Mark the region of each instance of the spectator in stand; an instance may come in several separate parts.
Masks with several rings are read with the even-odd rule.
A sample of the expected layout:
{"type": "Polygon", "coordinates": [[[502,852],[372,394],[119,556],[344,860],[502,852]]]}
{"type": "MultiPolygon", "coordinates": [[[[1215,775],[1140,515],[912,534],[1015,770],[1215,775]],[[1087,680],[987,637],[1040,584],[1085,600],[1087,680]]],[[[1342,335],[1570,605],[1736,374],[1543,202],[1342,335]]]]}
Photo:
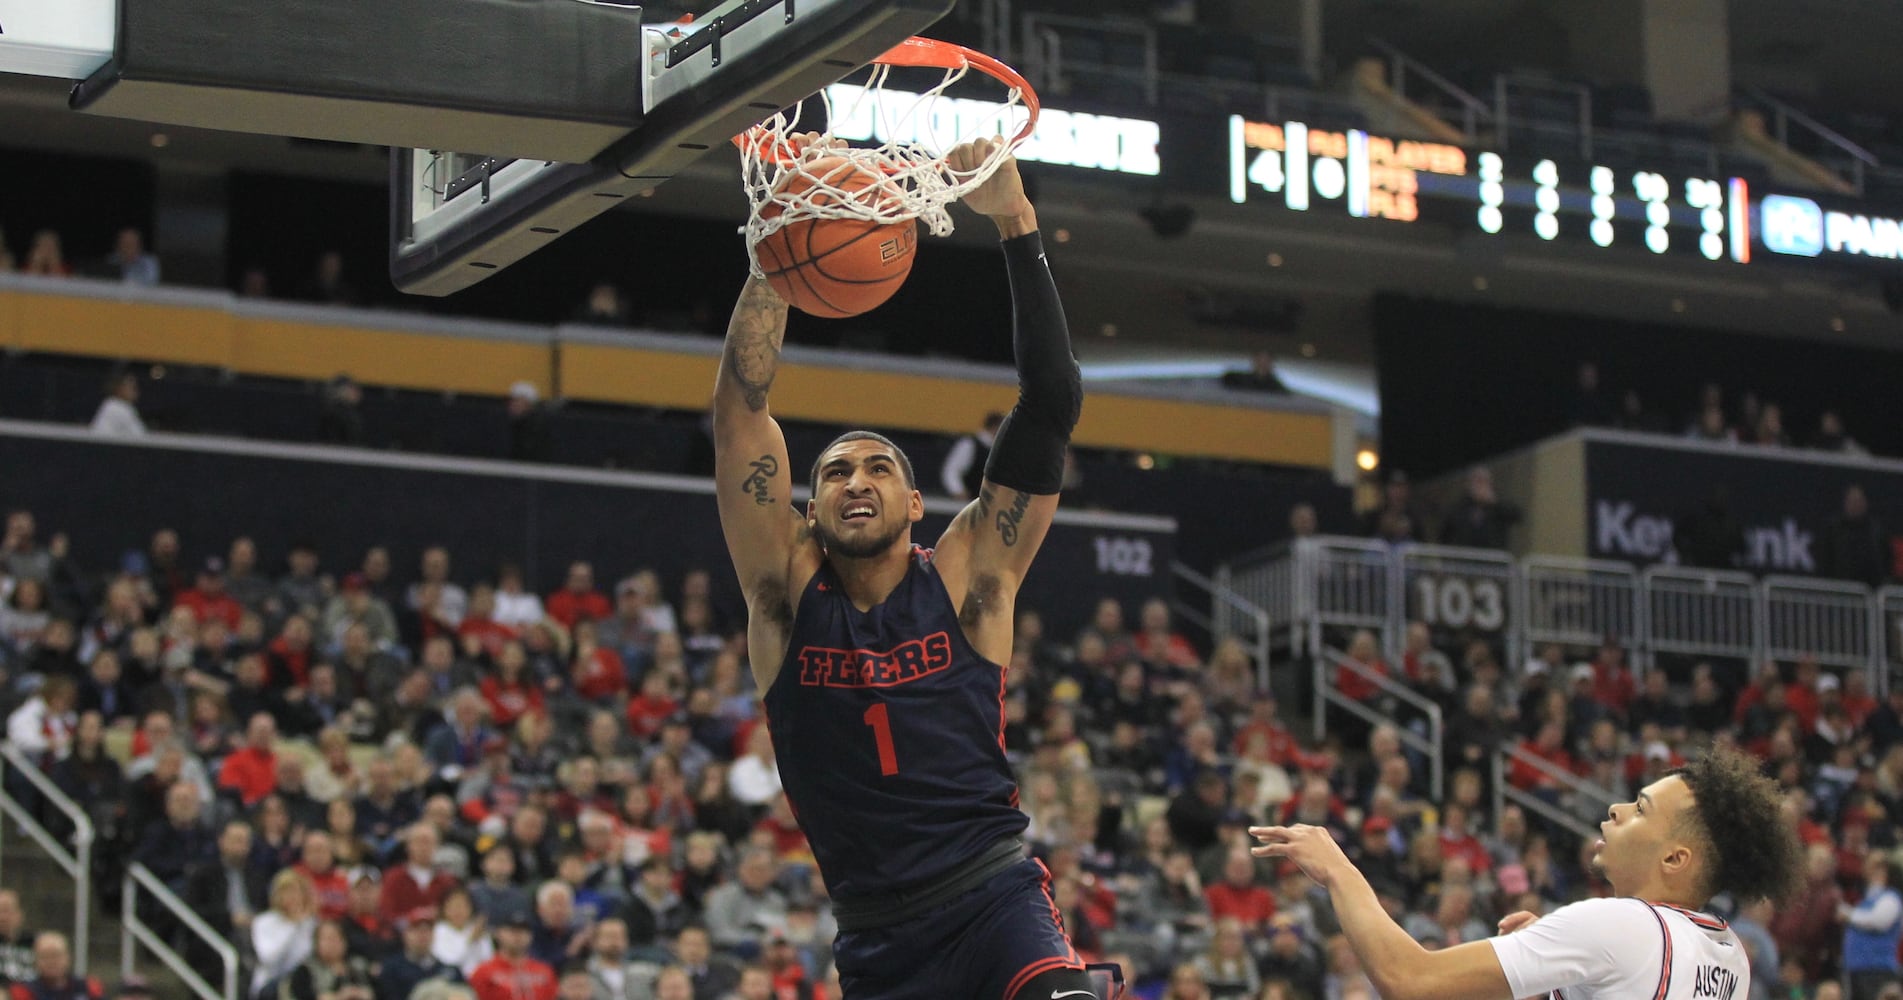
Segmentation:
{"type": "Polygon", "coordinates": [[[311,955],[292,971],[284,984],[281,995],[286,1000],[376,1000],[366,959],[351,956],[345,928],[335,920],[319,920],[314,930],[311,955]]]}
{"type": "Polygon", "coordinates": [[[39,580],[27,579],[15,584],[12,592],[0,606],[0,658],[10,649],[16,658],[16,663],[24,664],[35,649],[51,620],[51,615],[46,606],[46,585],[39,580]]]}
{"type": "Polygon", "coordinates": [[[1667,424],[1664,415],[1646,409],[1640,395],[1636,389],[1628,388],[1622,396],[1619,412],[1616,423],[1619,428],[1633,432],[1662,434],[1667,432],[1667,424]]]}
{"type": "Polygon", "coordinates": [[[259,914],[252,924],[250,937],[256,965],[252,980],[252,993],[262,995],[267,985],[281,982],[305,961],[311,952],[317,919],[315,897],[310,883],[296,869],[287,869],[277,874],[271,881],[269,893],[269,909],[259,914]]]}
{"type": "Polygon", "coordinates": [[[1103,651],[1103,657],[1107,662],[1122,663],[1134,657],[1135,653],[1134,639],[1126,629],[1122,605],[1114,597],[1103,597],[1097,604],[1091,622],[1078,635],[1076,643],[1080,648],[1088,641],[1098,643],[1103,651]]]}
{"type": "Polygon", "coordinates": [[[277,780],[277,755],[274,748],[277,736],[276,722],[268,712],[257,712],[247,722],[244,745],[227,756],[219,773],[218,786],[235,793],[246,808],[253,807],[276,788],[277,780]]]}
{"type": "Polygon", "coordinates": [[[713,952],[707,929],[697,925],[689,925],[680,932],[675,941],[674,950],[677,962],[687,973],[692,984],[694,1000],[713,1000],[724,996],[738,985],[740,976],[738,966],[729,959],[713,952]]]}
{"type": "MultiPolygon", "coordinates": [[[[675,936],[687,922],[690,914],[684,901],[676,890],[674,867],[670,856],[656,853],[640,864],[640,878],[623,911],[630,941],[642,945],[650,945],[658,939],[675,936]]],[[[638,790],[633,794],[646,795],[638,790]]]]}
{"type": "Polygon", "coordinates": [[[1805,887],[1779,907],[1771,927],[1782,958],[1799,962],[1805,979],[1812,982],[1837,975],[1842,941],[1840,907],[1844,899],[1836,881],[1834,852],[1828,844],[1812,843],[1806,851],[1805,887]]]}
{"type": "Polygon", "coordinates": [[[545,462],[551,460],[552,448],[548,407],[541,401],[539,390],[529,381],[517,381],[511,385],[506,408],[510,423],[507,457],[512,460],[526,462],[545,462]]]}
{"type": "Polygon", "coordinates": [[[1268,920],[1276,914],[1274,896],[1259,883],[1256,863],[1245,848],[1232,848],[1227,851],[1222,868],[1222,880],[1206,887],[1204,894],[1210,916],[1219,926],[1225,920],[1236,920],[1250,938],[1259,935],[1266,927],[1268,920]]]}
{"type": "Polygon", "coordinates": [[[1851,1000],[1875,1000],[1882,991],[1899,980],[1898,946],[1903,937],[1903,898],[1895,887],[1903,881],[1903,868],[1881,851],[1867,854],[1862,866],[1863,885],[1857,905],[1840,904],[1839,917],[1846,923],[1843,947],[1843,965],[1849,979],[1851,1000]]]}
{"type": "Polygon", "coordinates": [[[1737,436],[1728,423],[1721,403],[1707,400],[1700,409],[1687,431],[1687,437],[1693,440],[1712,444],[1731,445],[1737,443],[1737,436]]]}
{"type": "Polygon", "coordinates": [[[404,857],[402,863],[393,865],[385,871],[382,881],[379,910],[386,914],[408,914],[423,910],[434,914],[451,891],[458,887],[458,880],[437,866],[437,852],[441,844],[437,828],[425,822],[416,822],[406,828],[403,837],[404,857]]]}
{"type": "Polygon", "coordinates": [[[1826,452],[1858,456],[1865,456],[1869,454],[1868,450],[1847,435],[1839,414],[1833,410],[1827,410],[1820,414],[1818,431],[1809,442],[1809,448],[1826,452]]]}
{"type": "Polygon", "coordinates": [[[270,610],[275,617],[296,616],[310,619],[318,616],[327,600],[325,581],[318,576],[319,555],[314,545],[306,541],[293,542],[287,557],[287,573],[277,581],[270,610]]]}
{"type": "Polygon", "coordinates": [[[555,1000],[557,987],[556,975],[550,966],[530,956],[531,926],[529,914],[511,915],[497,926],[494,935],[495,955],[475,968],[469,979],[478,1000],[555,1000]]]}
{"type": "MultiPolygon", "coordinates": [[[[1383,678],[1392,677],[1392,671],[1381,657],[1375,634],[1365,629],[1356,632],[1350,640],[1343,663],[1337,665],[1333,683],[1342,696],[1380,711],[1384,709],[1386,699],[1376,681],[1370,676],[1383,678]]],[[[1367,723],[1358,717],[1340,713],[1342,717],[1341,737],[1344,743],[1355,744],[1364,742],[1368,729],[1367,723]]]]}
{"type": "Polygon", "coordinates": [[[1266,350],[1257,350],[1252,353],[1249,368],[1225,372],[1221,378],[1221,384],[1227,388],[1249,391],[1287,394],[1289,390],[1276,373],[1273,354],[1266,350]]]}
{"type": "Polygon", "coordinates": [[[1490,549],[1506,549],[1509,529],[1521,519],[1521,512],[1515,505],[1500,500],[1495,493],[1491,470],[1484,466],[1475,466],[1467,472],[1465,494],[1449,513],[1442,525],[1440,540],[1442,544],[1490,549]]]}
{"type": "Polygon", "coordinates": [[[349,884],[346,875],[335,863],[334,843],[330,835],[322,830],[313,830],[305,835],[300,851],[300,861],[290,869],[301,875],[314,892],[316,914],[320,919],[329,920],[343,919],[349,909],[349,884]]]}
{"type": "Polygon", "coordinates": [[[1382,502],[1362,517],[1362,534],[1394,544],[1419,540],[1425,533],[1424,511],[1412,497],[1410,481],[1405,471],[1393,468],[1386,476],[1382,502]]]}
{"type": "Polygon", "coordinates": [[[16,890],[0,888],[0,986],[31,980],[33,973],[33,942],[36,935],[24,927],[19,895],[16,890]]]}
{"type": "Polygon", "coordinates": [[[74,270],[65,259],[59,234],[51,229],[41,229],[33,235],[26,258],[20,269],[23,274],[51,277],[70,277],[74,270]]]}
{"type": "Polygon", "coordinates": [[[127,227],[120,230],[116,236],[114,249],[106,258],[104,263],[109,276],[133,285],[156,286],[160,283],[161,269],[159,259],[145,248],[143,237],[137,228],[127,227]]]}
{"type": "Polygon", "coordinates": [[[1002,423],[1004,414],[994,411],[986,415],[979,430],[959,437],[948,451],[941,469],[941,486],[947,495],[961,502],[967,502],[975,497],[997,432],[1002,423]]]}
{"type": "Polygon", "coordinates": [[[338,595],[330,599],[325,608],[320,633],[326,646],[332,648],[341,646],[345,630],[352,625],[361,624],[367,629],[374,644],[383,649],[395,644],[399,637],[395,616],[388,602],[374,593],[371,580],[364,572],[345,575],[338,595]]]}
{"type": "Polygon", "coordinates": [[[545,605],[548,616],[569,628],[581,618],[599,621],[610,616],[612,609],[606,597],[595,588],[593,567],[591,563],[579,560],[572,563],[567,572],[564,587],[547,598],[545,605]]]}
{"type": "Polygon", "coordinates": [[[1581,361],[1577,367],[1574,393],[1568,409],[1571,426],[1600,427],[1612,426],[1614,422],[1614,411],[1600,392],[1598,364],[1593,361],[1581,361]]]}
{"type": "Polygon", "coordinates": [[[165,821],[146,828],[132,856],[133,860],[141,863],[176,893],[183,893],[187,875],[195,866],[211,861],[216,855],[215,837],[201,819],[202,805],[197,789],[183,781],[175,782],[165,791],[165,821]]]}
{"type": "Polygon", "coordinates": [[[364,396],[361,386],[348,374],[340,373],[332,378],[322,389],[316,436],[320,442],[343,445],[362,445],[365,441],[365,427],[361,404],[364,396]]]}
{"type": "Polygon", "coordinates": [[[460,623],[468,612],[468,593],[450,578],[451,566],[450,554],[445,547],[438,545],[424,549],[420,562],[420,579],[409,587],[406,597],[406,606],[415,612],[421,609],[419,598],[422,588],[431,584],[439,588],[434,614],[453,628],[460,623]]]}
{"type": "Polygon", "coordinates": [[[1887,530],[1869,511],[1867,497],[1861,486],[1853,484],[1846,488],[1842,503],[1842,514],[1828,524],[1819,540],[1818,569],[1821,575],[1860,582],[1873,587],[1882,585],[1890,575],[1890,540],[1887,530]]]}
{"type": "MultiPolygon", "coordinates": [[[[434,957],[467,977],[494,954],[485,920],[466,889],[458,888],[447,894],[433,932],[431,952],[434,957]]],[[[518,912],[528,914],[526,902],[518,912]]]]}
{"type": "Polygon", "coordinates": [[[735,879],[712,890],[705,896],[704,917],[707,932],[716,946],[744,959],[752,959],[761,955],[765,930],[785,923],[787,911],[786,897],[773,886],[780,873],[772,850],[754,847],[741,854],[735,879]]]}
{"type": "Polygon", "coordinates": [[[576,311],[571,318],[573,322],[590,325],[621,327],[630,325],[632,317],[631,305],[618,287],[611,283],[601,282],[593,286],[586,301],[576,311]]]}
{"type": "Polygon", "coordinates": [[[70,948],[65,935],[51,930],[38,935],[33,942],[33,976],[30,980],[15,982],[11,987],[11,1000],[101,1000],[104,996],[103,986],[94,978],[73,976],[70,948]]]}
{"type": "Polygon", "coordinates": [[[1181,677],[1202,667],[1201,659],[1195,648],[1186,637],[1172,628],[1171,615],[1168,602],[1161,598],[1152,598],[1144,603],[1139,616],[1139,631],[1132,638],[1137,654],[1153,668],[1159,668],[1181,677]]]}
{"type": "Polygon", "coordinates": [[[1593,663],[1593,699],[1609,710],[1618,718],[1625,718],[1637,693],[1637,686],[1632,673],[1626,662],[1625,649],[1616,639],[1609,637],[1603,640],[1593,663]]]}
{"type": "Polygon", "coordinates": [[[361,304],[362,299],[358,291],[346,280],[344,256],[338,250],[326,250],[319,255],[312,272],[300,286],[296,297],[301,300],[323,304],[348,306],[361,304]]]}
{"type": "Polygon", "coordinates": [[[494,619],[498,624],[511,628],[518,629],[540,621],[547,616],[541,599],[524,588],[522,569],[513,563],[504,563],[500,568],[495,595],[494,619]]]}
{"type": "MultiPolygon", "coordinates": [[[[269,883],[267,873],[252,865],[253,835],[250,825],[242,820],[232,820],[225,824],[218,837],[215,859],[194,867],[188,874],[183,897],[186,904],[224,938],[241,947],[250,941],[255,918],[268,907],[269,883]]],[[[213,961],[213,953],[193,940],[192,959],[194,963],[213,961]]]]}
{"type": "Polygon", "coordinates": [[[1788,447],[1792,443],[1783,428],[1781,418],[1781,407],[1775,403],[1768,403],[1763,405],[1756,419],[1750,443],[1768,447],[1788,447]]]}
{"type": "Polygon", "coordinates": [[[1445,702],[1459,686],[1453,665],[1446,655],[1433,647],[1431,630],[1424,622],[1414,621],[1406,626],[1401,664],[1405,678],[1410,685],[1438,702],[1445,702]]]}
{"type": "Polygon", "coordinates": [[[92,433],[112,437],[138,437],[147,434],[147,429],[137,409],[140,389],[137,375],[129,372],[114,375],[108,382],[105,395],[97,409],[90,425],[92,433]]]}
{"type": "Polygon", "coordinates": [[[376,997],[380,1000],[407,1000],[419,984],[432,980],[460,983],[464,978],[460,969],[437,958],[432,951],[435,929],[435,912],[429,908],[418,908],[404,913],[395,920],[401,939],[400,951],[383,962],[377,976],[376,997]]]}
{"type": "Polygon", "coordinates": [[[660,967],[655,961],[634,961],[629,954],[629,931],[623,920],[611,917],[596,924],[584,968],[593,991],[589,996],[593,1000],[643,1000],[652,996],[653,984],[660,967]]]}
{"type": "Polygon", "coordinates": [[[29,579],[45,583],[51,578],[54,559],[49,550],[39,544],[36,537],[37,526],[33,513],[24,509],[14,509],[7,514],[4,539],[0,539],[0,576],[10,576],[16,581],[29,579]]]}

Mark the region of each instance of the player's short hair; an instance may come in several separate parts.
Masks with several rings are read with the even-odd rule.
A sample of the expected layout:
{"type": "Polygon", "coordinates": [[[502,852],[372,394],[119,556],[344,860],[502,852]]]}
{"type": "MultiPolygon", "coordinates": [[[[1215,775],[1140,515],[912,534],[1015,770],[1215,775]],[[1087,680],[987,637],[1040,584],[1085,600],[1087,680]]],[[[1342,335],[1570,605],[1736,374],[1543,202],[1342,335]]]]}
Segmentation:
{"type": "Polygon", "coordinates": [[[1803,871],[1802,851],[1795,833],[1780,818],[1781,793],[1775,781],[1764,775],[1754,759],[1739,752],[1713,747],[1698,759],[1671,772],[1685,782],[1693,797],[1693,807],[1679,818],[1680,832],[1698,841],[1708,852],[1700,890],[1706,897],[1729,892],[1739,904],[1765,899],[1780,900],[1796,889],[1803,871]]]}
{"type": "Polygon", "coordinates": [[[818,457],[814,461],[809,479],[809,486],[816,496],[819,479],[820,467],[826,453],[842,443],[859,440],[871,440],[891,449],[901,469],[907,489],[916,489],[916,479],[910,459],[899,446],[888,438],[876,432],[865,430],[854,430],[845,433],[836,438],[821,450],[818,457]]]}

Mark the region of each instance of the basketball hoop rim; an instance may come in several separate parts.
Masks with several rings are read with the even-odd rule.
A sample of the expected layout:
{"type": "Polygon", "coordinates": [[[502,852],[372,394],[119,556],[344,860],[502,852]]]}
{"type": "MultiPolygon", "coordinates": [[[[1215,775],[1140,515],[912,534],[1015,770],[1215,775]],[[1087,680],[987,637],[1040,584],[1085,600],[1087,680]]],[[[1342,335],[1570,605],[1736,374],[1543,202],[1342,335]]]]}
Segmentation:
{"type": "MultiPolygon", "coordinates": [[[[1021,74],[1001,60],[959,44],[917,36],[908,38],[871,61],[872,65],[898,66],[952,70],[971,68],[979,70],[1017,93],[1028,113],[1026,121],[1009,141],[1014,147],[1034,134],[1042,106],[1035,90],[1021,74]]],[[[783,163],[798,158],[783,140],[769,146],[758,125],[733,138],[734,145],[744,150],[751,148],[766,158],[783,163]]]]}

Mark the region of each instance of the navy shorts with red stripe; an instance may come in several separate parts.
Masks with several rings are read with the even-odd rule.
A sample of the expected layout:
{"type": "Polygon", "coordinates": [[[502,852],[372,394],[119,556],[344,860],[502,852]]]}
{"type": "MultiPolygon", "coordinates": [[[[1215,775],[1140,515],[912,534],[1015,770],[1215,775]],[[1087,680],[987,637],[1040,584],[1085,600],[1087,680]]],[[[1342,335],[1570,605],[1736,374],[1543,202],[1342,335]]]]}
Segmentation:
{"type": "Polygon", "coordinates": [[[1026,859],[939,908],[900,923],[869,930],[839,933],[833,946],[845,1000],[942,1000],[949,997],[973,1000],[1013,1000],[1026,982],[1054,969],[1082,969],[1083,963],[1071,945],[1049,890],[1049,873],[1040,862],[1026,859]]]}

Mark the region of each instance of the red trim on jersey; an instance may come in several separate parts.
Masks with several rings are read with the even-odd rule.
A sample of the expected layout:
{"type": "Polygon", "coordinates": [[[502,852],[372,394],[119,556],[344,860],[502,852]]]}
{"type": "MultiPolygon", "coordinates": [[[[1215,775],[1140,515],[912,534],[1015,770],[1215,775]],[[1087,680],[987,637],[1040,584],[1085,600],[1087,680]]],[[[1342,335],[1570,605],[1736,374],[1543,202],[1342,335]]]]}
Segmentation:
{"type": "Polygon", "coordinates": [[[1669,909],[1683,915],[1701,929],[1712,931],[1722,931],[1727,929],[1728,925],[1724,920],[1702,912],[1681,907],[1673,904],[1645,901],[1652,907],[1669,909]]]}
{"type": "Polygon", "coordinates": [[[1673,950],[1671,936],[1662,917],[1652,904],[1647,904],[1649,911],[1658,923],[1663,940],[1663,950],[1661,976],[1653,1000],[1664,1000],[1669,986],[1672,970],[1673,950]]]}
{"type": "Polygon", "coordinates": [[[1080,969],[1084,966],[1071,943],[1067,932],[1064,927],[1063,917],[1050,890],[1052,875],[1041,860],[1036,862],[1041,873],[1040,888],[1049,906],[1054,925],[1065,941],[1067,952],[1064,960],[1072,967],[1080,969]]]}
{"type": "Polygon", "coordinates": [[[1013,1000],[1029,980],[1042,973],[1068,967],[1081,969],[1081,965],[1070,963],[1059,957],[1050,957],[1033,962],[1026,966],[1016,974],[1006,987],[1003,1000],[1013,1000]]]}

